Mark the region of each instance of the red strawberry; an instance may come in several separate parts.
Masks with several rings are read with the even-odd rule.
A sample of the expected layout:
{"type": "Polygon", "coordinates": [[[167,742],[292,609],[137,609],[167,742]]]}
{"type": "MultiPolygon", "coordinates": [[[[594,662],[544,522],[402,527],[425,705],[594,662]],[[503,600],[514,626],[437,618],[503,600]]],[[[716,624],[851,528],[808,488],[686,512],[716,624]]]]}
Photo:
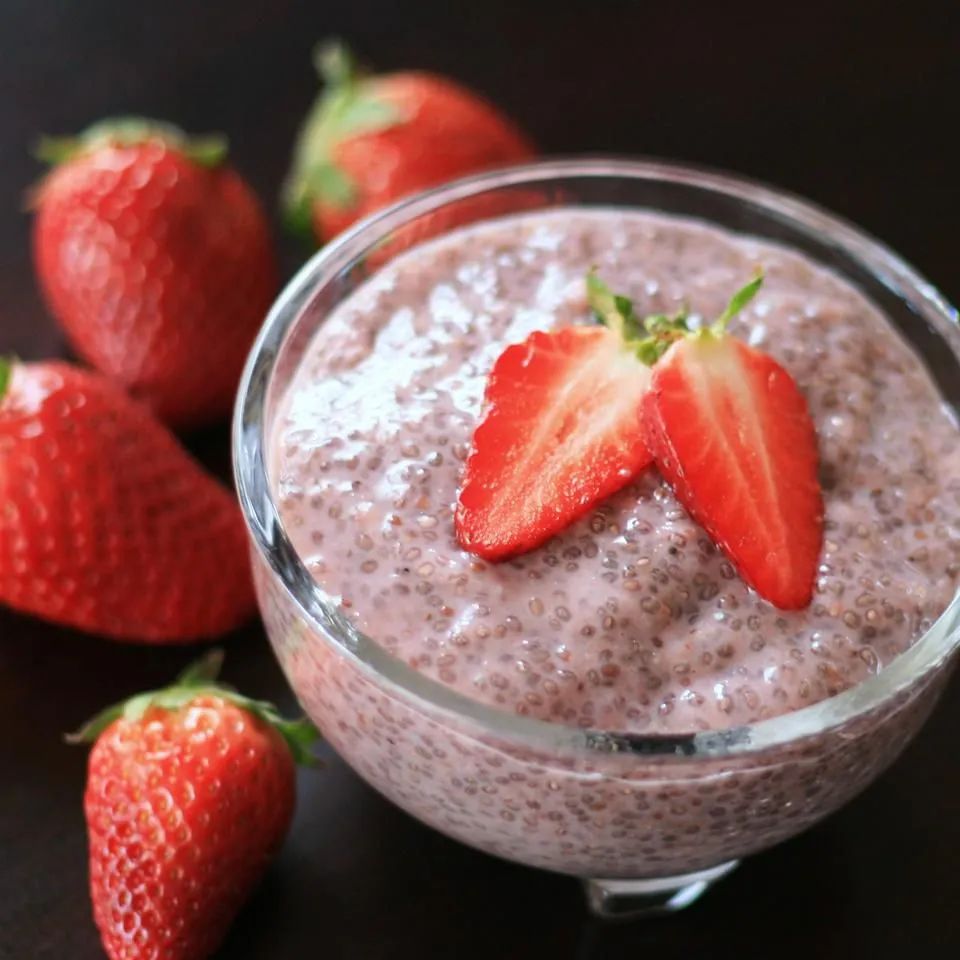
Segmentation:
{"type": "Polygon", "coordinates": [[[291,224],[302,229],[312,226],[317,240],[325,242],[359,218],[402,197],[471,172],[522,161],[535,155],[533,146],[520,130],[483,98],[443,77],[423,72],[405,72],[371,77],[358,75],[345,48],[333,44],[320,50],[316,62],[327,86],[306,121],[299,136],[292,170],[285,189],[285,204],[291,224]]]}
{"type": "MultiPolygon", "coordinates": [[[[475,432],[472,451],[466,463],[455,519],[458,540],[465,549],[494,561],[534,549],[623,486],[652,461],[637,423],[641,400],[650,382],[650,369],[641,360],[653,346],[652,338],[640,338],[642,328],[626,298],[615,298],[592,274],[589,281],[591,300],[605,326],[573,326],[553,332],[535,332],[522,343],[508,347],[497,360],[486,383],[484,415],[475,432]]],[[[648,318],[644,325],[675,324],[682,319],[648,318]]]]}
{"type": "Polygon", "coordinates": [[[90,754],[84,804],[89,840],[90,890],[94,915],[107,955],[114,960],[202,960],[214,952],[287,834],[295,802],[295,761],[310,762],[309,748],[317,733],[307,721],[281,721],[271,705],[250,700],[214,682],[221,658],[218,651],[185,673],[172,687],[135,697],[102,713],[70,741],[96,741],[90,754]]]}
{"type": "Polygon", "coordinates": [[[58,164],[35,192],[34,255],[36,270],[50,308],[79,355],[151,405],[162,418],[176,425],[192,425],[228,415],[245,358],[277,289],[277,271],[266,218],[246,183],[224,163],[225,142],[216,138],[190,142],[180,130],[150,121],[127,119],[97,124],[76,139],[46,142],[41,155],[58,164]]]}
{"type": "Polygon", "coordinates": [[[50,620],[122,640],[177,642],[222,634],[243,622],[254,610],[244,523],[234,496],[193,461],[169,431],[142,406],[100,375],[60,362],[10,364],[0,360],[0,553],[0,603],[50,620]]]}
{"type": "Polygon", "coordinates": [[[644,399],[642,417],[646,442],[663,476],[671,483],[678,499],[734,563],[743,579],[774,605],[786,609],[804,608],[811,600],[822,539],[822,502],[817,473],[818,456],[815,432],[804,397],[788,373],[769,356],[725,334],[726,321],[752,297],[761,282],[759,278],[735,296],[724,315],[712,327],[680,337],[654,368],[650,390],[644,399]]]}

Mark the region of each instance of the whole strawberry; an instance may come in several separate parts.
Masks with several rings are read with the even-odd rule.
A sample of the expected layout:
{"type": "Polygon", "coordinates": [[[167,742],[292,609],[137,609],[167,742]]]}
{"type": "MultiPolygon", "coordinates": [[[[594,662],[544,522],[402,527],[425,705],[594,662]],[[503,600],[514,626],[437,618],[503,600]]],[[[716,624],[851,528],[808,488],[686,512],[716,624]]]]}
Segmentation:
{"type": "Polygon", "coordinates": [[[534,156],[534,146],[518,128],[485,99],[446,78],[424,72],[402,72],[370,77],[357,72],[346,49],[334,43],[318,50],[317,65],[326,87],[301,130],[283,198],[288,218],[294,228],[312,230],[318,241],[325,242],[358,219],[404,196],[472,172],[525,160],[534,156]]]}
{"type": "Polygon", "coordinates": [[[270,704],[250,700],[215,681],[222,657],[217,650],[164,690],[143,694],[105,711],[69,740],[92,742],[84,802],[89,841],[90,890],[94,917],[110,960],[201,960],[214,952],[286,835],[295,805],[295,762],[311,763],[310,746],[318,734],[307,721],[282,721],[270,704]]]}
{"type": "Polygon", "coordinates": [[[235,497],[196,463],[151,412],[101,375],[62,362],[16,363],[0,360],[0,603],[60,623],[121,640],[157,642],[180,642],[219,635],[241,624],[254,610],[245,529],[235,497]]]}
{"type": "Polygon", "coordinates": [[[267,223],[259,203],[239,175],[225,164],[226,144],[220,139],[188,140],[181,130],[151,121],[132,118],[99,123],[74,139],[45,141],[40,155],[56,165],[35,191],[34,256],[36,271],[49,307],[79,355],[153,407],[164,420],[181,427],[223,418],[230,411],[245,357],[277,290],[277,271],[267,223]]]}

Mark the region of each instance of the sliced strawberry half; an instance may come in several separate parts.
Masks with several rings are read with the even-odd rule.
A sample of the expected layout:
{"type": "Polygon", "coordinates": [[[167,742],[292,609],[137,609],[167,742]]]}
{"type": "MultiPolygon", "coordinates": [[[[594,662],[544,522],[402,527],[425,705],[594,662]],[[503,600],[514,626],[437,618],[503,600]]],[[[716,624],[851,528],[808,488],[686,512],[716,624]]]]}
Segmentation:
{"type": "Polygon", "coordinates": [[[738,294],[719,321],[711,327],[680,337],[654,367],[650,389],[641,403],[644,437],[659,469],[672,486],[679,501],[729,557],[745,581],[776,607],[798,610],[810,603],[822,541],[823,507],[817,472],[818,458],[815,432],[805,399],[789,374],[771,357],[724,333],[726,321],[755,293],[760,280],[738,294]]]}
{"type": "Polygon", "coordinates": [[[508,347],[497,360],[487,380],[484,415],[474,435],[472,451],[466,464],[455,517],[457,538],[464,548],[489,560],[502,559],[534,549],[623,486],[652,462],[638,422],[641,400],[651,381],[650,369],[639,357],[648,346],[645,327],[636,318],[629,300],[613,296],[593,274],[588,280],[589,297],[603,325],[569,327],[553,332],[535,332],[522,343],[508,347]]]}

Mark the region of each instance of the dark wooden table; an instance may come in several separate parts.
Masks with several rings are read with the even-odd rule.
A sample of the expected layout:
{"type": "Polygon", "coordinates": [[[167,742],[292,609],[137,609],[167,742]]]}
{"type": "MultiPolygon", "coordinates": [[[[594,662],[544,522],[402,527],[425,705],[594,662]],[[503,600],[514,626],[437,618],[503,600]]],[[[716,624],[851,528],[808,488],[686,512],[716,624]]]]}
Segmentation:
{"type": "MultiPolygon", "coordinates": [[[[32,277],[21,192],[39,174],[25,148],[41,132],[72,132],[105,113],[137,111],[178,121],[191,130],[223,129],[231,136],[235,161],[272,205],[298,121],[315,92],[308,54],[314,38],[340,33],[381,67],[420,66],[457,75],[506,106],[550,152],[651,153],[733,169],[786,187],[832,208],[890,242],[956,301],[960,293],[956,129],[960,39],[954,3],[913,1],[891,20],[873,2],[851,7],[815,0],[796,5],[621,2],[463,4],[430,0],[407,4],[367,0],[320,3],[271,0],[116,2],[105,0],[0,0],[0,350],[31,358],[63,353],[63,342],[38,301],[32,277]]],[[[378,797],[329,751],[325,770],[301,777],[299,813],[286,847],[221,952],[227,958],[567,958],[659,956],[845,958],[960,954],[957,866],[960,861],[960,686],[956,682],[920,738],[875,786],[826,824],[750,862],[686,914],[647,925],[600,926],[586,915],[576,882],[492,860],[425,829],[378,797]]],[[[119,646],[0,611],[0,959],[79,960],[101,956],[86,894],[85,838],[81,810],[85,751],[63,745],[59,735],[106,703],[169,679],[195,651],[119,646]]],[[[228,641],[227,677],[247,690],[294,706],[257,624],[228,641]]],[[[221,428],[187,440],[204,461],[227,473],[226,431],[221,428]]],[[[283,251],[290,272],[300,252],[288,244],[283,251]]]]}

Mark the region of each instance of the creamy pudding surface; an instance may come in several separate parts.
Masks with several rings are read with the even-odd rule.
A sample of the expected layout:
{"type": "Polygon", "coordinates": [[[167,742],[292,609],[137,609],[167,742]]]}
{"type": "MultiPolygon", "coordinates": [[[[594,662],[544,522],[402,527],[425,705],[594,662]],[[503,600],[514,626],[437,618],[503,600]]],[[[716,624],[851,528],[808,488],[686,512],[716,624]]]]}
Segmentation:
{"type": "Polygon", "coordinates": [[[924,367],[882,315],[856,289],[797,253],[694,221],[632,211],[572,209],[518,216],[459,231],[398,257],[324,320],[284,398],[271,436],[271,480],[287,533],[319,585],[367,635],[419,671],[475,699],[509,711],[569,725],[635,732],[687,732],[751,722],[809,705],[875,674],[921,635],[952,599],[960,581],[960,436],[924,367]],[[775,357],[793,376],[808,400],[818,435],[826,530],[814,600],[803,612],[780,611],[756,595],[678,503],[654,466],[541,548],[499,565],[483,561],[457,546],[453,517],[461,473],[481,410],[486,375],[503,349],[539,329],[592,322],[583,279],[593,265],[610,288],[633,298],[638,313],[673,312],[686,302],[694,317],[710,321],[759,267],[766,273],[765,286],[729,330],[775,357]]]}

